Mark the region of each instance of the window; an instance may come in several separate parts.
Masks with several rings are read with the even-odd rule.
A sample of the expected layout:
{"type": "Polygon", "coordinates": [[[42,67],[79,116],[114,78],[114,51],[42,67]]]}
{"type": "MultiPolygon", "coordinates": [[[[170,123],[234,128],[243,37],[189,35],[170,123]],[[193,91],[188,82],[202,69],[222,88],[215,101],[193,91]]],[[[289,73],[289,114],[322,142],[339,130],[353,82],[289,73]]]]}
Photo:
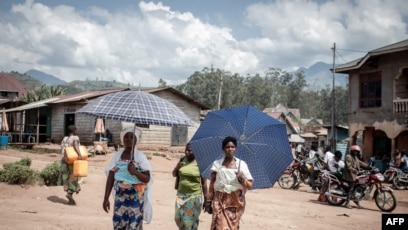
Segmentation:
{"type": "Polygon", "coordinates": [[[136,124],[137,127],[144,128],[148,128],[149,130],[150,126],[149,124],[136,124]]]}
{"type": "Polygon", "coordinates": [[[362,108],[375,107],[381,107],[381,72],[372,72],[374,73],[361,74],[360,77],[360,107],[362,108]]]}

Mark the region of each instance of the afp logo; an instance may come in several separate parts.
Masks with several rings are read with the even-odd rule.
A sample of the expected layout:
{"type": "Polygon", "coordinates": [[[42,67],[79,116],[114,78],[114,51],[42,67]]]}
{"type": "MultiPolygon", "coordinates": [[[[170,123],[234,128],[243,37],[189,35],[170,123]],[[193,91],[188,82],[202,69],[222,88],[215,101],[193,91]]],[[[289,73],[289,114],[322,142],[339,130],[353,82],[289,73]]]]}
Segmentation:
{"type": "Polygon", "coordinates": [[[404,229],[404,230],[408,229],[408,214],[382,214],[382,230],[400,230],[404,229]]]}

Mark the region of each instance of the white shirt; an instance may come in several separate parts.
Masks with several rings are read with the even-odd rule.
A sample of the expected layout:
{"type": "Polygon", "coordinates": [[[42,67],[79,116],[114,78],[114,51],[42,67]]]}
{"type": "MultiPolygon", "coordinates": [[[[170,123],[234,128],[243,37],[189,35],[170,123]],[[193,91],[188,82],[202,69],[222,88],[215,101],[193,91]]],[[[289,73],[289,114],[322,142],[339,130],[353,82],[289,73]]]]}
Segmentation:
{"type": "Polygon", "coordinates": [[[324,160],[324,163],[328,164],[329,161],[334,158],[334,154],[329,151],[327,151],[324,155],[323,162],[324,160]]]}
{"type": "Polygon", "coordinates": [[[242,172],[245,179],[249,180],[253,180],[252,176],[245,161],[235,158],[235,162],[236,168],[234,169],[229,169],[222,165],[225,157],[214,161],[212,166],[211,171],[217,172],[216,179],[214,183],[214,188],[216,191],[228,193],[235,191],[239,189],[243,189],[242,185],[238,181],[236,175],[238,171],[242,172]]]}
{"type": "Polygon", "coordinates": [[[328,163],[329,168],[330,172],[334,172],[333,173],[337,172],[338,169],[343,168],[344,168],[344,164],[345,165],[343,161],[341,160],[340,159],[337,163],[334,158],[334,157],[330,159],[328,163]],[[337,165],[338,167],[335,166],[337,165]]]}
{"type": "Polygon", "coordinates": [[[300,144],[298,144],[296,148],[296,152],[302,152],[303,146],[300,144]]]}

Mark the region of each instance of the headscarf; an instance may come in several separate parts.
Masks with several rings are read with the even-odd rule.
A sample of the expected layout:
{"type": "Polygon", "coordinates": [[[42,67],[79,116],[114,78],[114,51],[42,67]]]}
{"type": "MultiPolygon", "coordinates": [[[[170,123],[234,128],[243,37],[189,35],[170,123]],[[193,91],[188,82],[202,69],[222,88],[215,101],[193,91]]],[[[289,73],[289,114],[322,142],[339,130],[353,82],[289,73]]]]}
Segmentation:
{"type": "Polygon", "coordinates": [[[142,130],[139,128],[135,126],[132,127],[128,126],[121,130],[120,136],[122,144],[124,144],[124,143],[123,139],[126,133],[133,133],[136,137],[136,141],[135,145],[139,144],[141,140],[142,136],[142,130]]]}

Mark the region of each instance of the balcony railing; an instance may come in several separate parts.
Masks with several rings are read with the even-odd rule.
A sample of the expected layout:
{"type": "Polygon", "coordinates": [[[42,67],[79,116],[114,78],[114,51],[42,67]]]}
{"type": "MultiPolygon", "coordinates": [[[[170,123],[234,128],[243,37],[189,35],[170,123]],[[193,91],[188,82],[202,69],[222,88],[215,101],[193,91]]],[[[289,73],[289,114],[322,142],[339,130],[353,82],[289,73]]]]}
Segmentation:
{"type": "Polygon", "coordinates": [[[396,113],[408,113],[408,99],[397,99],[393,100],[393,112],[396,113]]]}

